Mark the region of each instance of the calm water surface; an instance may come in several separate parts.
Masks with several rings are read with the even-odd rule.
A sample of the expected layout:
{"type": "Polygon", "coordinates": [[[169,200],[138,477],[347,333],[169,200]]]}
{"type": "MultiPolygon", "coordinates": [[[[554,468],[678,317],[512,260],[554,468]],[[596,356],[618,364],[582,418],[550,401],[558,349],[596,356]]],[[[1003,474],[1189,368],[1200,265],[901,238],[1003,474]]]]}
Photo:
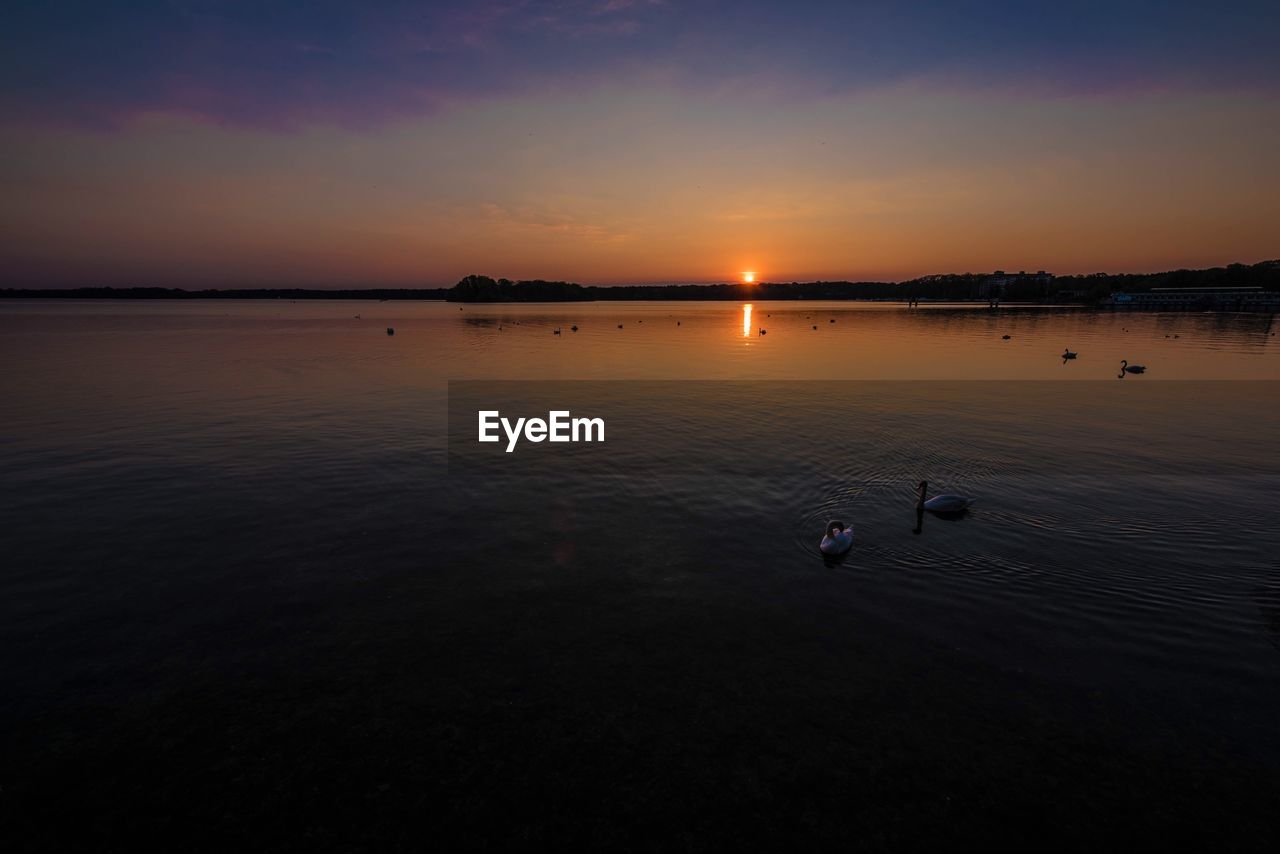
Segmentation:
{"type": "Polygon", "coordinates": [[[1280,491],[1277,324],[1268,315],[1095,313],[1089,311],[796,303],[650,303],[470,306],[390,302],[4,302],[0,306],[3,382],[0,608],[0,798],[5,836],[34,849],[134,848],[140,836],[185,848],[399,849],[446,837],[464,848],[583,844],[672,849],[848,843],[872,849],[1002,842],[1065,845],[1184,843],[1268,850],[1280,840],[1280,539],[1273,502],[1280,491]],[[618,413],[605,456],[466,462],[450,442],[450,399],[486,380],[557,381],[511,387],[533,402],[570,394],[618,413]],[[915,484],[979,497],[963,519],[915,518],[915,484]],[[854,523],[858,544],[843,562],[823,562],[815,543],[831,516],[854,523]],[[1147,375],[1117,378],[1121,358],[1149,367],[1147,375]]]}

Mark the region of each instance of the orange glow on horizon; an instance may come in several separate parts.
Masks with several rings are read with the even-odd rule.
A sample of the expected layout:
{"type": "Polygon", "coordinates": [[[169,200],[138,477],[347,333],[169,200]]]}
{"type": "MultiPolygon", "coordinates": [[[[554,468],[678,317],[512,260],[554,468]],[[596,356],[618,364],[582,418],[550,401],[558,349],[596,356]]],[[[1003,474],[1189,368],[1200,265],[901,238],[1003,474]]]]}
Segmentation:
{"type": "Polygon", "coordinates": [[[1251,263],[1275,257],[1275,223],[1280,220],[1280,126],[1262,100],[1236,93],[1123,93],[1057,100],[1017,91],[941,92],[916,84],[788,103],[769,133],[741,134],[741,128],[759,120],[760,99],[639,83],[582,97],[551,92],[477,101],[375,131],[321,124],[288,130],[215,123],[182,113],[139,116],[110,130],[14,125],[0,134],[4,188],[0,209],[6,246],[0,287],[149,286],[196,288],[271,287],[451,287],[468,273],[600,285],[739,282],[744,296],[769,281],[900,281],[930,274],[1028,269],[1066,274],[1141,272],[1251,263]],[[608,129],[609,145],[554,145],[546,140],[594,140],[608,129]],[[532,139],[493,133],[500,126],[537,131],[532,139]]]}

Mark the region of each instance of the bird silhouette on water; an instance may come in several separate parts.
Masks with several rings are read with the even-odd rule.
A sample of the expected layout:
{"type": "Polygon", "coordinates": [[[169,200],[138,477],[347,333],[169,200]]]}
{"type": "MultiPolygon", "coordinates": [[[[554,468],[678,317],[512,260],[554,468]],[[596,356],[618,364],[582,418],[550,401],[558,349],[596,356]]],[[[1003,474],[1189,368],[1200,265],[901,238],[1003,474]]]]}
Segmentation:
{"type": "Polygon", "coordinates": [[[1146,367],[1142,365],[1130,365],[1126,360],[1122,360],[1122,365],[1119,378],[1124,378],[1126,374],[1142,374],[1146,372],[1146,367]]]}

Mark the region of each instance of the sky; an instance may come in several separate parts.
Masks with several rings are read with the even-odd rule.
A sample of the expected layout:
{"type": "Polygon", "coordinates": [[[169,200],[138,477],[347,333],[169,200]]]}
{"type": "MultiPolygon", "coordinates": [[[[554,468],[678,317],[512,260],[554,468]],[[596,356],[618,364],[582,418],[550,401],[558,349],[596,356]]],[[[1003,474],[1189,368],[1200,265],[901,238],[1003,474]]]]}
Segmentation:
{"type": "Polygon", "coordinates": [[[462,2],[25,2],[7,3],[0,44],[0,287],[165,286],[438,287],[469,274],[613,283],[731,281],[752,270],[760,281],[900,279],[938,272],[1040,269],[1063,273],[1163,270],[1280,258],[1280,5],[1273,2],[756,2],[752,0],[518,0],[462,2]]]}

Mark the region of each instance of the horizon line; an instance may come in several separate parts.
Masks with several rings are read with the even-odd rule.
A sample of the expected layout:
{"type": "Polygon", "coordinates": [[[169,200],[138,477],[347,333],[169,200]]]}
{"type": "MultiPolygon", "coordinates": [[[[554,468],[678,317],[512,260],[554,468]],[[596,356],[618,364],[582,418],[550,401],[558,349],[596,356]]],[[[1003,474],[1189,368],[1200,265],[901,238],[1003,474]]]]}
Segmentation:
{"type": "MultiPolygon", "coordinates": [[[[1099,271],[1058,274],[1046,269],[1013,271],[1000,269],[936,272],[900,279],[850,278],[818,278],[745,282],[738,280],[678,280],[631,282],[576,282],[566,279],[496,277],[478,273],[471,273],[460,277],[458,282],[470,276],[486,276],[495,280],[506,279],[514,283],[531,282],[561,282],[587,288],[670,287],[711,287],[731,285],[751,288],[826,283],[901,285],[938,277],[961,276],[1051,276],[1055,278],[1076,278],[1130,276],[1155,276],[1187,271],[1202,271],[1240,267],[1280,266],[1280,256],[1250,263],[1235,261],[1204,267],[1180,267],[1155,270],[1111,272],[1099,271]]],[[[452,284],[265,284],[212,286],[145,284],[97,284],[5,285],[0,291],[127,290],[153,289],[187,292],[269,290],[346,291],[449,290],[456,286],[457,280],[452,284]]]]}

